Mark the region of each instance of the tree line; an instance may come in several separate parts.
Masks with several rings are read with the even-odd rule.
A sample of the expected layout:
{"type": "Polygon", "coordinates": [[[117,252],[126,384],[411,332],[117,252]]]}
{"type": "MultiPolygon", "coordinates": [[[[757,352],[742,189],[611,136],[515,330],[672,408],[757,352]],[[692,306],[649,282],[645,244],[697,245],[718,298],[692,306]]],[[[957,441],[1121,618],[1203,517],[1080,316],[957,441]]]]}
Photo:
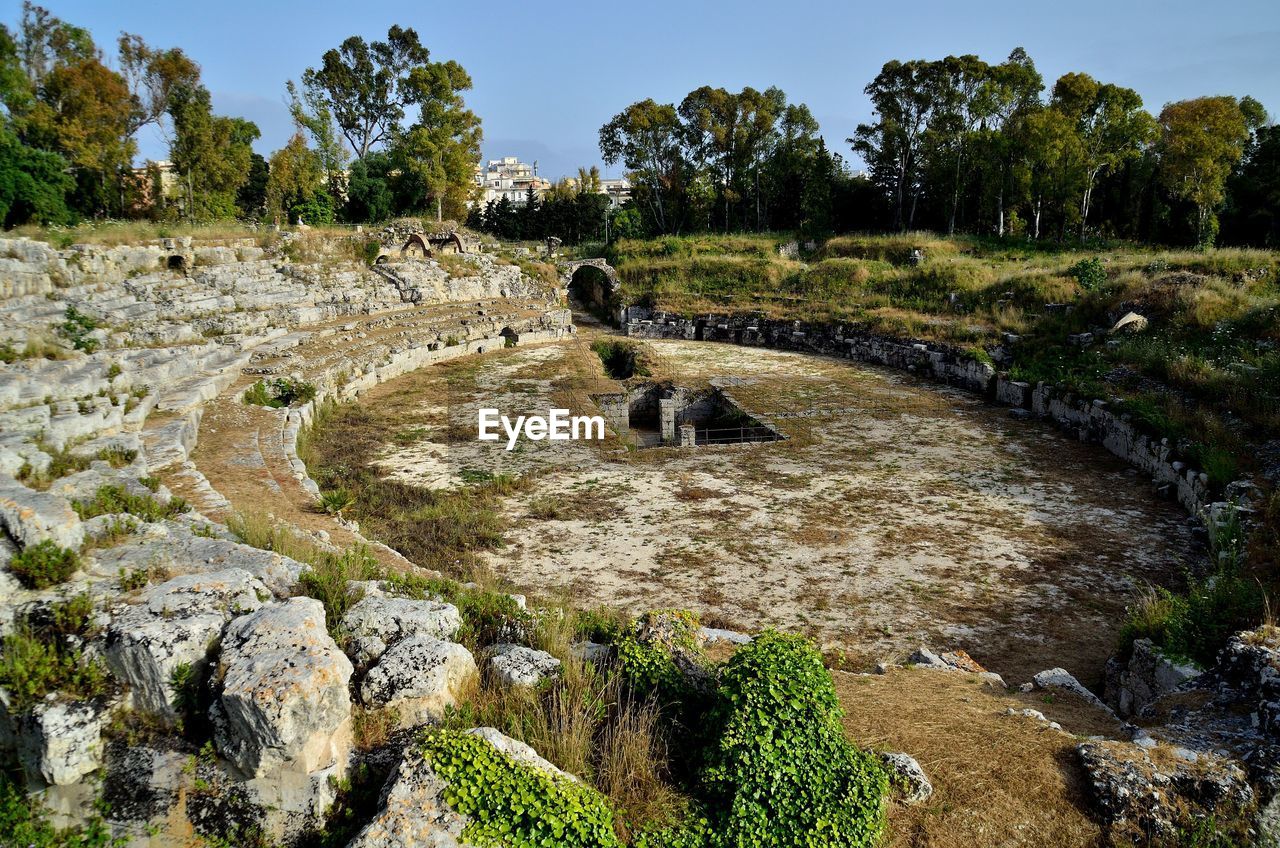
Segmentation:
{"type": "Polygon", "coordinates": [[[286,145],[266,159],[251,149],[261,132],[251,120],[214,114],[209,90],[201,82],[201,68],[180,48],[153,48],[136,35],[121,33],[109,58],[88,32],[27,1],[15,29],[0,24],[0,220],[6,228],[26,223],[69,224],[82,219],[143,217],[200,221],[233,218],[315,223],[379,221],[399,214],[464,215],[480,150],[481,125],[462,97],[472,82],[459,63],[433,61],[414,30],[392,25],[384,42],[351,36],[286,87],[297,132],[286,145]],[[167,144],[173,173],[165,176],[156,163],[135,170],[138,132],[151,125],[160,129],[167,144]]]}
{"type": "Polygon", "coordinates": [[[852,175],[840,157],[827,151],[807,106],[789,103],[781,90],[697,88],[676,105],[646,100],[631,104],[600,129],[600,148],[606,163],[620,162],[631,172],[641,228],[651,234],[722,230],[799,229],[817,234],[850,229],[919,229],[1061,240],[1096,237],[1207,244],[1217,242],[1280,245],[1280,133],[1253,97],[1209,96],[1169,103],[1153,117],[1136,91],[1076,72],[1064,74],[1048,89],[1030,57],[1020,48],[996,66],[971,55],[887,63],[864,90],[874,109],[874,120],[858,126],[847,142],[866,165],[866,174],[852,175]]]}

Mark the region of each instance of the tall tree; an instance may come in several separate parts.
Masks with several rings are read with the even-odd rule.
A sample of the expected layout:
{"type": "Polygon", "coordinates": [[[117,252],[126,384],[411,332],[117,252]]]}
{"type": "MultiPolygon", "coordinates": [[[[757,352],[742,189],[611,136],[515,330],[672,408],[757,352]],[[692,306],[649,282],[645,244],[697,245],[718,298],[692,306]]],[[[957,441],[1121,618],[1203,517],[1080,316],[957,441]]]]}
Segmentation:
{"type": "Polygon", "coordinates": [[[1012,52],[1005,62],[992,68],[993,90],[993,108],[980,135],[987,154],[984,164],[992,174],[996,197],[996,233],[1003,238],[1006,230],[1006,199],[1012,189],[1011,180],[1014,174],[1015,162],[1026,153],[1020,142],[1027,117],[1042,108],[1039,97],[1043,89],[1043,80],[1030,57],[1020,46],[1012,52]]]}
{"type": "Polygon", "coordinates": [[[175,129],[170,157],[182,179],[187,216],[193,219],[213,219],[234,217],[237,211],[236,202],[238,191],[248,181],[252,162],[252,142],[261,135],[255,124],[243,119],[213,115],[209,91],[204,86],[181,83],[171,91],[169,111],[175,129]]]}
{"type": "Polygon", "coordinates": [[[912,226],[920,187],[921,143],[937,103],[931,92],[936,66],[920,59],[904,63],[894,60],[885,64],[878,75],[863,90],[872,102],[877,119],[874,124],[861,124],[848,141],[867,164],[875,180],[887,188],[892,199],[894,229],[904,230],[912,226]]]}
{"type": "Polygon", "coordinates": [[[28,0],[24,0],[18,40],[21,64],[33,87],[41,86],[47,74],[60,65],[66,65],[97,58],[97,50],[87,29],[74,26],[58,18],[42,7],[35,5],[28,0]]]}
{"type": "Polygon", "coordinates": [[[299,130],[284,147],[274,153],[271,158],[266,193],[267,215],[278,218],[285,215],[287,221],[314,224],[331,223],[333,216],[332,198],[326,190],[326,173],[321,158],[317,152],[309,148],[304,134],[299,130]]]}
{"type": "Polygon", "coordinates": [[[1196,206],[1196,231],[1198,244],[1211,245],[1216,238],[1217,223],[1214,211],[1224,200],[1226,180],[1243,156],[1252,131],[1261,125],[1264,115],[1260,105],[1250,97],[1241,101],[1229,96],[1204,97],[1167,104],[1159,116],[1160,134],[1161,181],[1173,196],[1189,201],[1196,206]]]}
{"type": "Polygon", "coordinates": [[[1080,137],[1084,160],[1084,176],[1079,209],[1080,239],[1085,237],[1091,203],[1098,178],[1140,155],[1156,135],[1156,122],[1142,107],[1141,97],[1134,90],[1111,84],[1103,84],[1084,73],[1068,73],[1059,78],[1054,86],[1050,106],[1070,119],[1080,137]]]}
{"type": "Polygon", "coordinates": [[[376,145],[388,143],[394,138],[407,109],[420,95],[410,73],[415,69],[429,64],[429,51],[421,43],[415,30],[394,25],[388,31],[387,40],[368,43],[360,36],[352,36],[324,54],[319,68],[306,70],[302,77],[303,87],[312,101],[327,108],[358,158],[364,158],[376,145]]]}
{"type": "Polygon", "coordinates": [[[393,146],[393,156],[405,172],[405,178],[421,185],[425,201],[434,206],[437,220],[442,220],[446,205],[452,215],[465,215],[465,204],[472,189],[475,162],[479,159],[482,134],[480,119],[466,105],[461,93],[471,88],[470,77],[458,62],[449,61],[424,64],[413,68],[403,86],[408,101],[418,108],[418,118],[406,131],[397,133],[393,146]]]}
{"type": "Polygon", "coordinates": [[[195,86],[200,79],[200,67],[179,48],[163,50],[149,47],[140,36],[122,32],[118,42],[120,68],[133,102],[133,109],[129,124],[131,135],[147,125],[159,125],[168,114],[174,89],[180,85],[195,86]]]}
{"type": "Polygon", "coordinates": [[[1255,132],[1244,159],[1228,184],[1228,208],[1225,217],[1224,238],[1235,244],[1250,244],[1275,248],[1280,246],[1280,125],[1260,126],[1255,132]]]}
{"type": "Polygon", "coordinates": [[[678,233],[683,223],[681,212],[686,160],[682,139],[685,133],[675,106],[648,99],[630,105],[601,128],[599,135],[601,154],[608,165],[621,162],[633,176],[633,193],[646,210],[656,231],[660,233],[678,233]]]}
{"type": "Polygon", "coordinates": [[[72,167],[76,184],[76,204],[84,212],[98,214],[121,211],[124,205],[120,192],[124,172],[129,168],[136,148],[131,137],[132,102],[124,79],[93,57],[55,66],[43,72],[35,104],[22,121],[24,140],[33,146],[57,152],[64,156],[72,167]]]}

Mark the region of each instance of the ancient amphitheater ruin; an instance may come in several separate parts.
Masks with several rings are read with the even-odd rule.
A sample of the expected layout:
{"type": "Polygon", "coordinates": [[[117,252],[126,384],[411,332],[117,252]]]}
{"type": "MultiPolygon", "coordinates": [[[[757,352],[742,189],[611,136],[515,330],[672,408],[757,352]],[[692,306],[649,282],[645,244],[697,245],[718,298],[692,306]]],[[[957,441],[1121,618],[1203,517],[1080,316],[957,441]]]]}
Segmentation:
{"type": "MultiPolygon", "coordinates": [[[[533,685],[568,661],[498,633],[464,648],[459,597],[406,596],[392,579],[345,582],[340,644],[301,550],[337,558],[358,547],[387,574],[433,575],[345,513],[316,507],[330,488],[301,457],[330,455],[349,434],[311,425],[351,401],[378,447],[371,461],[388,482],[426,489],[464,489],[474,481],[524,480],[495,496],[504,541],[476,554],[488,573],[531,610],[547,599],[621,610],[692,609],[700,615],[699,645],[726,650],[769,627],[805,634],[823,650],[862,743],[907,751],[910,773],[950,770],[945,746],[971,728],[993,726],[991,774],[1007,750],[1038,751],[1050,782],[1066,782],[1053,762],[1082,761],[1089,811],[1063,812],[1022,793],[1016,772],[1000,772],[998,795],[1025,812],[1027,832],[970,844],[1046,844],[1049,832],[1095,841],[1102,829],[1128,821],[1157,834],[1180,803],[1256,809],[1259,834],[1271,827],[1276,706],[1274,647],[1237,636],[1217,669],[1199,671],[1138,645],[1126,662],[1110,662],[1126,603],[1147,585],[1170,585],[1204,553],[1191,515],[1210,509],[1203,479],[1098,404],[1015,382],[947,349],[794,324],[615,310],[616,328],[569,306],[578,263],[541,277],[520,261],[453,240],[393,233],[369,260],[347,238],[297,237],[59,248],[29,239],[0,240],[0,338],[8,352],[0,384],[0,631],[40,635],[65,667],[55,688],[0,689],[0,755],[18,762],[28,788],[60,827],[96,820],[134,847],[263,833],[269,844],[309,844],[357,769],[373,762],[385,775],[352,828],[351,845],[456,845],[465,823],[428,767],[406,755],[402,731],[441,719],[480,670],[506,686],[533,685]],[[466,435],[482,406],[521,416],[556,408],[603,416],[610,428],[604,441],[485,443],[466,435]],[[871,716],[917,710],[935,737],[906,742],[875,733],[871,716]],[[394,707],[390,734],[368,745],[362,715],[394,707]],[[611,369],[608,351],[623,343],[633,361],[611,369]],[[291,539],[264,546],[252,526],[291,539]]],[[[481,726],[474,732],[517,761],[562,773],[523,743],[481,726]]],[[[596,262],[588,299],[610,301],[613,270],[596,262]]],[[[589,660],[609,647],[589,641],[574,648],[589,660]]],[[[956,832],[982,828],[956,813],[956,832]]]]}

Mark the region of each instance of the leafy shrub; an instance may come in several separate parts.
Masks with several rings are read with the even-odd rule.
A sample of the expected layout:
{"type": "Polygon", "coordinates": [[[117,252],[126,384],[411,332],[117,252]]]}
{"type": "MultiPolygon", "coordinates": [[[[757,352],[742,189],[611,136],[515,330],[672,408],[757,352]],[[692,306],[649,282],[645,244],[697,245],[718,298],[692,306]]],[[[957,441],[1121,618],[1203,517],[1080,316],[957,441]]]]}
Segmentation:
{"type": "Polygon", "coordinates": [[[614,816],[606,799],[592,788],[518,764],[479,737],[458,731],[440,729],[429,732],[423,741],[423,751],[437,774],[448,783],[445,801],[471,820],[462,834],[466,840],[478,845],[501,845],[513,848],[596,846],[603,848],[621,845],[614,831],[614,816]]]}
{"type": "Polygon", "coordinates": [[[33,545],[29,545],[10,559],[7,567],[27,588],[40,590],[64,582],[79,566],[79,556],[75,551],[61,547],[51,540],[47,539],[33,545]]]}
{"type": "Polygon", "coordinates": [[[307,403],[315,398],[317,391],[315,385],[308,382],[283,378],[277,378],[270,380],[260,380],[248,388],[243,395],[244,403],[272,408],[282,408],[307,403]]]}
{"type": "Polygon", "coordinates": [[[4,835],[4,844],[26,848],[115,848],[124,844],[124,840],[113,838],[109,827],[96,814],[81,828],[58,829],[49,822],[37,801],[28,798],[27,793],[4,773],[0,771],[0,834],[4,835]]]}
{"type": "Polygon", "coordinates": [[[609,339],[598,339],[592,343],[592,349],[600,359],[606,371],[613,379],[623,380],[636,376],[647,376],[651,373],[641,354],[640,346],[632,342],[609,339]]]}
{"type": "Polygon", "coordinates": [[[89,698],[104,693],[108,678],[105,669],[97,659],[84,657],[79,649],[61,649],[55,642],[42,639],[25,629],[20,629],[5,637],[0,647],[0,684],[10,692],[15,706],[24,710],[52,692],[64,692],[79,698],[89,698]]]}
{"type": "Polygon", "coordinates": [[[1103,287],[1107,281],[1107,274],[1101,259],[1097,257],[1080,260],[1069,268],[1067,273],[1076,280],[1081,287],[1087,291],[1095,291],[1103,287]]]}
{"type": "Polygon", "coordinates": [[[888,777],[872,756],[851,746],[842,733],[840,712],[832,681],[816,650],[804,638],[767,631],[736,653],[723,670],[716,704],[709,717],[707,726],[719,729],[719,737],[710,747],[701,779],[711,805],[713,844],[728,846],[871,846],[884,829],[882,799],[888,788],[888,777]]]}
{"type": "Polygon", "coordinates": [[[463,589],[453,594],[450,599],[458,608],[464,624],[457,639],[468,644],[479,646],[487,645],[502,641],[514,641],[523,642],[527,640],[531,624],[531,616],[507,593],[479,589],[467,590],[463,589]]]}
{"type": "Polygon", "coordinates": [[[136,495],[128,492],[122,485],[106,485],[99,488],[92,499],[88,501],[76,501],[71,505],[83,521],[100,515],[119,514],[130,514],[148,521],[161,521],[189,511],[191,507],[181,497],[173,497],[166,503],[162,504],[150,495],[136,495]]]}
{"type": "Polygon", "coordinates": [[[65,313],[65,322],[58,327],[57,333],[71,343],[74,349],[79,350],[92,354],[97,348],[98,342],[90,334],[99,327],[97,323],[92,317],[80,312],[73,306],[67,306],[65,313]]]}

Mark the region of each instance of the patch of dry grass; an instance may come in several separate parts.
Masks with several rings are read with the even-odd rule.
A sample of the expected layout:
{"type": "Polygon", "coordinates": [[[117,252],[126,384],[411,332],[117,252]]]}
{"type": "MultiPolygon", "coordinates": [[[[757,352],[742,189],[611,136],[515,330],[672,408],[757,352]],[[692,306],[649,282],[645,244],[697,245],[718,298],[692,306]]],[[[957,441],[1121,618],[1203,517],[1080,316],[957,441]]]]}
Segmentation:
{"type": "MultiPolygon", "coordinates": [[[[1102,845],[1102,831],[1087,813],[1083,776],[1074,752],[1075,738],[1046,728],[1033,719],[1003,713],[1009,707],[1021,709],[1023,704],[968,674],[902,669],[886,675],[860,676],[839,672],[832,674],[845,716],[845,731],[856,744],[882,750],[907,752],[919,761],[936,789],[931,800],[913,807],[894,805],[889,812],[889,834],[884,848],[972,848],[991,845],[1037,848],[1078,848],[1102,845]]],[[[1049,704],[1035,706],[1073,730],[1068,717],[1059,718],[1049,704]]]]}

